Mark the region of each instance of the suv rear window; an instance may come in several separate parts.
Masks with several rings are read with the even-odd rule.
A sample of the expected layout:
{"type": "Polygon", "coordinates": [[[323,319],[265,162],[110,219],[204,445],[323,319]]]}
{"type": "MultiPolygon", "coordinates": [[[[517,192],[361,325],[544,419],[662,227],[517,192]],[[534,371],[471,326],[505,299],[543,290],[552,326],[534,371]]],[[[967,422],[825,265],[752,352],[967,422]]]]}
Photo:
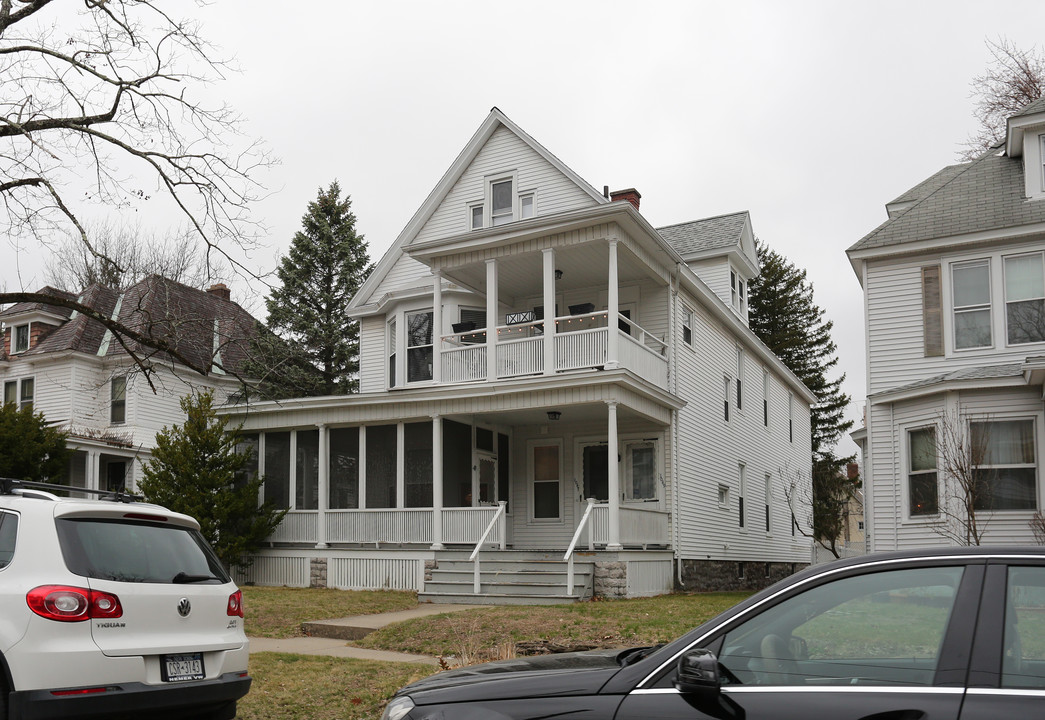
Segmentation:
{"type": "Polygon", "coordinates": [[[220,562],[198,531],[188,528],[147,523],[78,518],[57,519],[58,536],[67,567],[73,573],[93,578],[123,582],[156,583],[198,582],[205,583],[228,583],[230,579],[220,562]]]}
{"type": "Polygon", "coordinates": [[[0,512],[0,568],[6,567],[12,560],[15,548],[18,522],[18,516],[11,513],[0,512]]]}

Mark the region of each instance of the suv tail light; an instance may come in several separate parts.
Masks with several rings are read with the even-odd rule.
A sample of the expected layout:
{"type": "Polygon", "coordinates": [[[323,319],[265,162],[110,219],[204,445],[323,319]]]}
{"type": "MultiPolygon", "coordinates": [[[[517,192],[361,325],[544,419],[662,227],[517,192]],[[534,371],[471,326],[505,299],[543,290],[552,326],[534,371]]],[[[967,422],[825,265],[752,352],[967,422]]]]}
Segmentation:
{"type": "Polygon", "coordinates": [[[64,622],[78,622],[90,619],[110,619],[122,617],[122,607],[117,595],[73,586],[47,585],[31,589],[26,596],[27,604],[34,613],[46,619],[64,622]]]}
{"type": "Polygon", "coordinates": [[[242,592],[238,590],[229,596],[227,607],[227,616],[243,618],[244,614],[242,600],[242,592]]]}

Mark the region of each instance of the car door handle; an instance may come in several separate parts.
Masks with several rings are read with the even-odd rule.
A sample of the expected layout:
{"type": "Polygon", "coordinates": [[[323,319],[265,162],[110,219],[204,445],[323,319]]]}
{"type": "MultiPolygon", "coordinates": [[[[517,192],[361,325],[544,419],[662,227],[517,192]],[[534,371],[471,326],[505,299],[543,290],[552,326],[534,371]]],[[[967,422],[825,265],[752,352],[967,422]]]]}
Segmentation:
{"type": "Polygon", "coordinates": [[[924,711],[913,709],[901,709],[877,713],[860,718],[859,720],[922,720],[927,716],[924,711]]]}

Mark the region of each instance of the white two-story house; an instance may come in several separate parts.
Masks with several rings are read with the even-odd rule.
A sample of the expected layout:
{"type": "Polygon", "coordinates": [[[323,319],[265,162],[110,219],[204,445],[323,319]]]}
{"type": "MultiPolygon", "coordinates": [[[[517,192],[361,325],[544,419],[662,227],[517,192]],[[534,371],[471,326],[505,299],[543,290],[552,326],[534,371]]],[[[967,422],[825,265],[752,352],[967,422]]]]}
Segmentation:
{"type": "Polygon", "coordinates": [[[122,343],[96,321],[58,304],[17,303],[0,312],[3,329],[3,346],[0,350],[0,378],[4,402],[31,406],[49,422],[68,432],[67,446],[72,450],[66,479],[71,486],[105,490],[134,489],[143,463],[150,459],[158,430],[185,421],[179,400],[196,388],[211,388],[219,404],[241,389],[243,369],[256,320],[229,297],[228,287],[219,283],[206,292],[152,275],[122,291],[93,284],[77,297],[48,287],[39,292],[77,301],[139,332],[163,338],[198,367],[212,367],[205,377],[168,357],[128,341],[128,346],[151,368],[151,386],[122,343]]]}
{"type": "Polygon", "coordinates": [[[887,205],[888,220],[846,251],[864,290],[867,349],[867,399],[865,428],[854,435],[863,447],[867,534],[871,551],[968,542],[969,514],[962,509],[962,500],[971,500],[972,516],[984,542],[1035,542],[1029,523],[1045,501],[1040,465],[1045,443],[1042,396],[1045,373],[1045,101],[1037,101],[1009,120],[1005,143],[974,161],[945,168],[887,205]],[[948,457],[967,457],[966,472],[948,472],[948,457]]]}
{"type": "Polygon", "coordinates": [[[360,320],[360,394],[353,396],[252,403],[228,409],[256,447],[266,497],[291,510],[247,578],[260,583],[418,589],[430,600],[511,599],[539,593],[556,599],[654,594],[673,588],[756,587],[810,562],[810,543],[794,529],[784,479],[810,475],[810,391],[748,330],[746,282],[758,272],[750,217],[744,212],[655,230],[639,212],[639,192],[600,193],[494,108],[350,304],[350,313],[360,320]]]}

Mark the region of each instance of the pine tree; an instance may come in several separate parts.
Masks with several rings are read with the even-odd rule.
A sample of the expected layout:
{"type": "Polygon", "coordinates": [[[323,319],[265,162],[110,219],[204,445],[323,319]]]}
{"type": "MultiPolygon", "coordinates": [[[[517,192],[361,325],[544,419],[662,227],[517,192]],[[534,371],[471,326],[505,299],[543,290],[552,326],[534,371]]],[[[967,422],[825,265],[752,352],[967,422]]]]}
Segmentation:
{"type": "Polygon", "coordinates": [[[832,323],[814,300],[812,284],[807,280],[807,273],[759,241],[756,247],[762,273],[749,283],[749,327],[819,399],[811,408],[813,505],[812,514],[814,537],[828,548],[832,549],[845,507],[845,501],[859,485],[848,479],[844,468],[854,457],[837,457],[834,452],[836,444],[853,425],[853,421],[844,419],[850,397],[842,391],[844,373],[833,379],[829,375],[838,363],[837,348],[831,337],[832,323]]]}
{"type": "Polygon", "coordinates": [[[212,392],[204,391],[182,398],[181,407],[186,414],[185,423],[161,430],[157,435],[153,458],[143,467],[144,475],[138,487],[147,500],[193,517],[200,523],[202,533],[226,567],[249,565],[249,556],[276,528],[286,512],[266,503],[259,507],[258,499],[263,477],[255,473],[254,478],[245,472],[252,455],[238,451],[238,429],[227,429],[228,418],[219,418],[214,410],[212,392]]]}
{"type": "Polygon", "coordinates": [[[49,425],[42,413],[34,413],[30,405],[20,408],[14,403],[3,403],[0,407],[0,477],[35,481],[60,482],[65,475],[68,452],[65,442],[67,434],[49,425]]]}
{"type": "Polygon", "coordinates": [[[310,202],[302,220],[303,229],[295,234],[288,254],[282,259],[277,275],[281,284],[273,289],[267,303],[269,328],[320,370],[321,377],[310,393],[308,387],[291,389],[291,394],[345,394],[358,389],[358,322],[344,314],[348,303],[372,270],[367,251],[367,243],[355,231],[356,216],[351,212],[351,201],[347,195],[342,200],[339,184],[335,179],[326,190],[320,189],[316,200],[310,202]]]}

